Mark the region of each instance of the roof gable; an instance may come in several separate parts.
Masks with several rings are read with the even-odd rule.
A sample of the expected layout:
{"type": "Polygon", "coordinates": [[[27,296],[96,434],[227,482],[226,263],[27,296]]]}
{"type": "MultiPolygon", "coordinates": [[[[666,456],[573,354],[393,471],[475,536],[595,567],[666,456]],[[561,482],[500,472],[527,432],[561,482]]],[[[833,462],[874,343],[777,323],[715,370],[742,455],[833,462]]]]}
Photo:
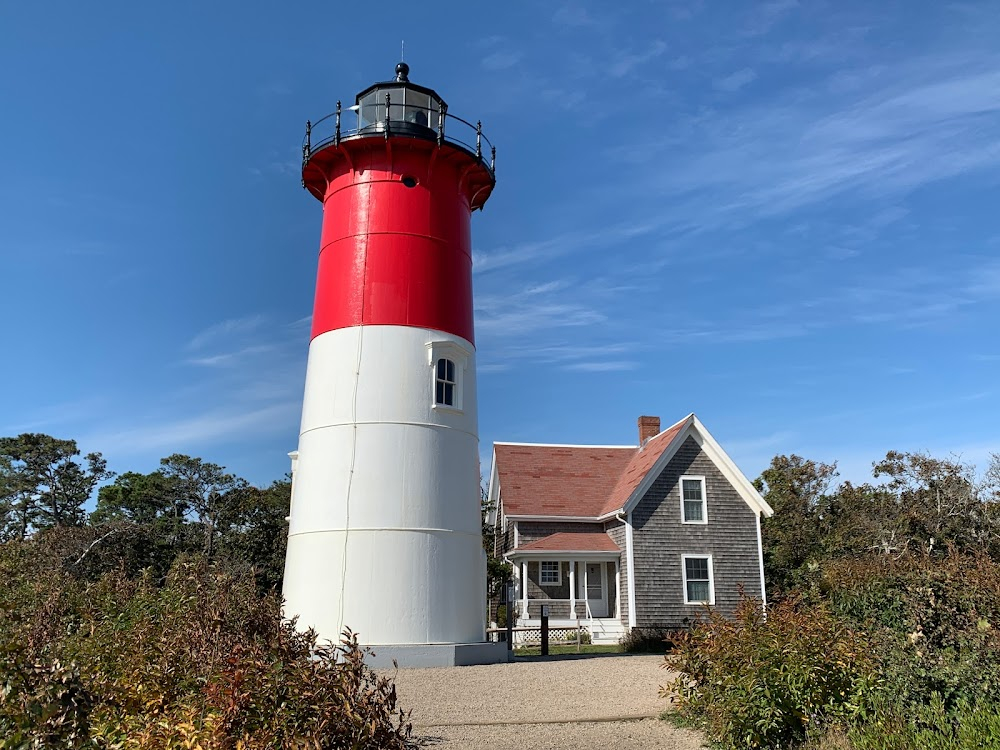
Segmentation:
{"type": "Polygon", "coordinates": [[[660,453],[659,457],[635,487],[621,509],[625,512],[630,512],[645,494],[655,479],[659,476],[688,437],[692,437],[702,450],[721,472],[751,509],[767,518],[773,515],[773,511],[757,490],[715,440],[697,417],[693,413],[680,423],[681,429],[677,430],[670,442],[660,453]]]}

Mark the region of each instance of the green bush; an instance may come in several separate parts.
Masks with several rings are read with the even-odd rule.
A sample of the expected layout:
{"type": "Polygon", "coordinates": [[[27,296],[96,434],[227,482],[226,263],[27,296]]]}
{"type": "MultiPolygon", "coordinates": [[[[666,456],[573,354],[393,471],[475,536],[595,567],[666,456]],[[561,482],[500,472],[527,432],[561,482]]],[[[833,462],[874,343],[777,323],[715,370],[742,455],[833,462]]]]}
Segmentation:
{"type": "Polygon", "coordinates": [[[409,748],[411,727],[398,705],[393,684],[369,670],[355,636],[348,631],[339,645],[318,644],[314,632],[300,633],[280,616],[280,600],[274,595],[259,595],[253,574],[229,575],[199,557],[176,561],[163,581],[151,573],[136,578],[109,571],[93,580],[56,561],[41,541],[0,545],[0,609],[0,737],[0,748],[98,747],[127,749],[194,748],[409,748]]]}
{"type": "Polygon", "coordinates": [[[929,705],[937,696],[948,711],[960,702],[973,705],[984,696],[1000,696],[1000,566],[985,555],[952,555],[838,562],[828,565],[823,578],[832,609],[878,637],[873,639],[887,681],[887,692],[905,703],[929,705]]]}
{"type": "Polygon", "coordinates": [[[974,706],[962,699],[948,710],[940,697],[935,697],[928,706],[911,704],[905,708],[898,703],[884,711],[880,711],[869,721],[852,728],[848,734],[852,750],[980,750],[1000,748],[1000,704],[991,699],[974,706]]]}
{"type": "Polygon", "coordinates": [[[771,607],[766,620],[759,601],[743,598],[733,618],[726,617],[713,610],[690,631],[674,634],[674,651],[666,656],[665,665],[681,672],[675,680],[661,690],[661,695],[672,697],[686,716],[703,719],[711,736],[730,748],[762,748],[785,747],[804,740],[813,728],[846,721],[863,711],[873,698],[878,686],[877,667],[864,636],[847,628],[822,607],[806,608],[790,599],[771,607]]]}
{"type": "Polygon", "coordinates": [[[672,633],[666,629],[654,628],[634,628],[628,630],[621,639],[620,644],[624,653],[662,653],[670,646],[672,633]]]}

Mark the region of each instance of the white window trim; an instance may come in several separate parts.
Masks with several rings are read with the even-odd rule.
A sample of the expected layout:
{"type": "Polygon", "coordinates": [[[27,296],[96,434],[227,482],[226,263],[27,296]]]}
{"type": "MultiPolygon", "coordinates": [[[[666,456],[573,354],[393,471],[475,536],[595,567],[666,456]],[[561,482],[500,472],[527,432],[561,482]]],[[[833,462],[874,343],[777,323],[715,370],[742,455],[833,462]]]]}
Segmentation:
{"type": "Polygon", "coordinates": [[[710,554],[681,554],[681,561],[684,601],[685,605],[697,605],[706,604],[714,606],[715,602],[714,579],[714,569],[713,556],[710,554]],[[708,559],[708,567],[709,599],[707,602],[701,601],[690,601],[688,598],[686,562],[687,559],[708,559]]]}
{"type": "Polygon", "coordinates": [[[562,570],[561,561],[551,561],[543,560],[539,562],[539,586],[562,586],[562,570]],[[556,565],[557,580],[554,582],[543,582],[543,566],[547,563],[555,563],[556,565]]]}
{"type": "Polygon", "coordinates": [[[681,519],[683,524],[699,525],[708,525],[708,519],[707,488],[705,476],[693,475],[682,475],[678,481],[678,487],[680,498],[680,505],[681,519]],[[702,520],[687,520],[685,516],[684,500],[684,481],[696,481],[700,482],[701,488],[703,512],[702,515],[702,520]]]}
{"type": "Polygon", "coordinates": [[[428,355],[428,362],[430,369],[430,397],[432,409],[458,413],[463,413],[464,383],[470,355],[464,348],[451,341],[436,341],[427,343],[428,355]],[[442,358],[449,359],[455,364],[454,404],[450,405],[437,403],[436,398],[437,374],[437,361],[442,358]]]}

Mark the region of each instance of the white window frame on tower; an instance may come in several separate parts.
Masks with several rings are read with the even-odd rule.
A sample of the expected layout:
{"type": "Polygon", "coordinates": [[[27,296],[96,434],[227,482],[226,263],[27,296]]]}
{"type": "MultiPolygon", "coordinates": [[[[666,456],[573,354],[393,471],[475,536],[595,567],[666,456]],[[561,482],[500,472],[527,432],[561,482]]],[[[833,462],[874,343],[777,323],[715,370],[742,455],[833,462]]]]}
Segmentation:
{"type": "Polygon", "coordinates": [[[463,412],[464,381],[469,359],[469,353],[463,348],[453,342],[448,341],[428,342],[428,363],[430,367],[430,398],[432,409],[457,412],[463,412]],[[454,380],[452,384],[453,399],[451,404],[439,403],[437,399],[437,383],[442,382],[438,377],[438,362],[443,359],[452,363],[454,367],[454,380]]]}
{"type": "Polygon", "coordinates": [[[437,358],[435,377],[435,405],[454,407],[457,387],[457,368],[454,361],[445,357],[437,358]]]}
{"type": "Polygon", "coordinates": [[[682,523],[688,524],[707,525],[708,521],[707,493],[706,480],[705,476],[689,475],[680,476],[678,483],[678,487],[680,498],[680,508],[682,523]],[[692,482],[698,482],[700,485],[701,495],[702,519],[697,519],[689,520],[686,510],[686,503],[684,493],[684,485],[685,481],[692,482]]]}

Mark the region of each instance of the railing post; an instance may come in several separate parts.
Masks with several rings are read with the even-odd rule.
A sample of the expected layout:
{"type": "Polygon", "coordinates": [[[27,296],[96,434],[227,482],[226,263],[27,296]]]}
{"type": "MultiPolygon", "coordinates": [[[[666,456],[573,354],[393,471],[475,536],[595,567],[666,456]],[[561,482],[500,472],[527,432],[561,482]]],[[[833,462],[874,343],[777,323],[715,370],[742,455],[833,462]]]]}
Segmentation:
{"type": "Polygon", "coordinates": [[[496,147],[491,147],[491,162],[490,166],[491,170],[495,172],[496,147]]]}
{"type": "Polygon", "coordinates": [[[482,130],[481,121],[477,121],[476,151],[476,155],[478,159],[482,160],[481,138],[482,134],[482,130]]]}
{"type": "Polygon", "coordinates": [[[516,600],[515,595],[515,585],[513,580],[509,580],[506,588],[507,594],[505,606],[506,608],[506,629],[507,651],[513,651],[513,624],[515,616],[515,611],[514,604],[516,600]]]}
{"type": "Polygon", "coordinates": [[[341,139],[341,101],[338,99],[336,106],[335,136],[335,145],[338,147],[341,139]]]}
{"type": "Polygon", "coordinates": [[[389,92],[387,92],[385,98],[386,104],[385,121],[385,125],[384,129],[385,139],[388,140],[390,132],[390,105],[391,101],[389,92]]]}
{"type": "Polygon", "coordinates": [[[437,138],[437,143],[439,147],[443,145],[444,139],[445,106],[443,102],[439,102],[439,106],[438,110],[439,120],[437,138]]]}
{"type": "MultiPolygon", "coordinates": [[[[302,166],[305,167],[311,155],[311,121],[307,120],[306,127],[305,143],[303,144],[302,151],[302,166]]],[[[306,188],[304,177],[303,175],[301,182],[303,188],[306,188]]]]}
{"type": "Polygon", "coordinates": [[[541,656],[547,656],[549,653],[549,605],[542,605],[541,618],[541,648],[540,650],[541,656]]]}

